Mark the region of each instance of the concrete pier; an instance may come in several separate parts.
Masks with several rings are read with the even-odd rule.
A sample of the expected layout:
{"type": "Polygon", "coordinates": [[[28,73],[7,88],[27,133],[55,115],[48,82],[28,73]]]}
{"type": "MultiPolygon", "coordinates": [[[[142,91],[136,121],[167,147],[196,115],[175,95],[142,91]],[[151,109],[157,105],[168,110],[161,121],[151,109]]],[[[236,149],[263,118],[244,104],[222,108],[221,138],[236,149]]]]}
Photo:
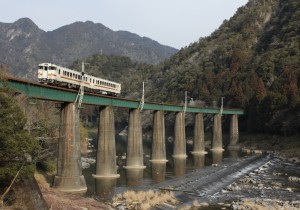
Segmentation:
{"type": "Polygon", "coordinates": [[[221,114],[215,114],[214,116],[213,133],[212,150],[219,150],[223,151],[225,149],[221,148],[223,147],[222,138],[222,123],[221,114]]]}
{"type": "Polygon", "coordinates": [[[115,189],[117,185],[117,179],[113,178],[112,179],[108,178],[104,178],[106,179],[95,179],[95,192],[96,198],[97,196],[99,200],[109,200],[113,198],[115,191],[115,189]]]}
{"type": "Polygon", "coordinates": [[[112,106],[105,106],[100,108],[99,114],[98,135],[98,141],[96,169],[96,174],[92,176],[95,178],[117,178],[121,176],[117,172],[116,156],[115,137],[115,131],[114,114],[112,106]]]}
{"type": "Polygon", "coordinates": [[[165,137],[165,128],[164,115],[164,111],[154,111],[153,114],[153,136],[152,149],[151,162],[167,162],[166,156],[165,137]]]}
{"type": "Polygon", "coordinates": [[[204,130],[203,115],[202,113],[196,113],[195,116],[194,134],[194,144],[192,154],[207,154],[207,152],[205,150],[204,134],[204,130]]]}
{"type": "Polygon", "coordinates": [[[176,158],[185,158],[187,157],[186,152],[186,143],[185,124],[185,113],[183,112],[178,112],[177,114],[176,112],[175,127],[175,137],[173,153],[173,157],[176,158]]]}
{"type": "Polygon", "coordinates": [[[239,139],[238,121],[238,115],[233,115],[231,116],[230,129],[230,142],[228,148],[232,150],[235,149],[239,149],[238,141],[239,139]]]}
{"type": "Polygon", "coordinates": [[[176,177],[183,176],[186,172],[186,158],[173,158],[174,164],[174,176],[176,177]]]}
{"type": "Polygon", "coordinates": [[[155,183],[159,183],[163,181],[165,181],[166,169],[166,163],[164,162],[152,162],[151,164],[152,168],[151,173],[152,171],[152,178],[154,182],[155,183]]]}
{"type": "Polygon", "coordinates": [[[83,192],[87,190],[86,182],[82,173],[81,159],[80,148],[80,131],[79,110],[75,103],[63,103],[61,107],[60,119],[59,138],[58,148],[57,169],[57,174],[54,179],[53,187],[66,192],[83,192]]]}
{"type": "Polygon", "coordinates": [[[147,167],[143,165],[143,155],[142,134],[142,126],[141,121],[140,110],[138,109],[130,109],[129,124],[128,133],[127,150],[127,154],[126,165],[124,168],[128,169],[131,168],[139,169],[140,168],[145,168],[147,167]]]}
{"type": "Polygon", "coordinates": [[[194,167],[195,166],[197,168],[203,168],[205,165],[205,154],[203,153],[197,153],[193,154],[194,167]]]}
{"type": "Polygon", "coordinates": [[[127,184],[130,187],[137,187],[141,185],[143,180],[143,175],[144,169],[142,168],[127,168],[126,172],[127,184]]]}
{"type": "Polygon", "coordinates": [[[223,156],[223,151],[221,150],[212,150],[212,164],[218,164],[222,162],[223,156]]]}

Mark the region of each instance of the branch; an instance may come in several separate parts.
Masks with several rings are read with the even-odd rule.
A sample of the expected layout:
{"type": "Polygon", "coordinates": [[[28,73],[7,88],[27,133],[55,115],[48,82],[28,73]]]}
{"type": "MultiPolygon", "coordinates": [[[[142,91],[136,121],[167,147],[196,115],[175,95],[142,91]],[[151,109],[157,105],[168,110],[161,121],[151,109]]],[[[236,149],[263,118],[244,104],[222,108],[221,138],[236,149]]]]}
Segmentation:
{"type": "Polygon", "coordinates": [[[11,183],[2,196],[0,196],[0,206],[1,210],[5,209],[4,208],[4,201],[3,203],[4,198],[8,192],[9,192],[17,177],[22,169],[26,162],[25,160],[22,165],[16,174],[11,183]]]}

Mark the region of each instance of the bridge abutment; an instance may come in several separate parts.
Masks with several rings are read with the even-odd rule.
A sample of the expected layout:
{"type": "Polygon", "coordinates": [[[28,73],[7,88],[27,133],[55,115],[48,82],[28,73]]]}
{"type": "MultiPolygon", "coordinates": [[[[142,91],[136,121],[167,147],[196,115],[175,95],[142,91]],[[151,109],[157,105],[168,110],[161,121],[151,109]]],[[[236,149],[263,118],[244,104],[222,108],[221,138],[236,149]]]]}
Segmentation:
{"type": "Polygon", "coordinates": [[[57,170],[57,174],[54,179],[53,186],[55,188],[57,188],[62,191],[71,192],[82,192],[87,190],[86,182],[82,173],[81,159],[80,146],[80,131],[79,110],[75,103],[63,103],[61,108],[59,138],[58,149],[57,170]]]}
{"type": "Polygon", "coordinates": [[[176,113],[175,126],[175,136],[173,153],[173,157],[176,158],[185,158],[187,157],[186,152],[186,143],[185,124],[185,113],[183,112],[178,112],[176,113]]]}
{"type": "Polygon", "coordinates": [[[130,169],[128,168],[142,169],[147,167],[143,165],[143,155],[142,134],[142,130],[141,117],[140,110],[138,109],[130,109],[129,118],[129,122],[127,147],[127,151],[126,166],[123,168],[130,169]]]}
{"type": "Polygon", "coordinates": [[[98,135],[98,141],[96,169],[96,174],[92,176],[95,178],[117,178],[121,176],[117,172],[116,156],[115,135],[115,131],[114,114],[112,106],[105,106],[100,108],[99,114],[98,135]]]}
{"type": "Polygon", "coordinates": [[[223,151],[224,149],[223,150],[222,133],[222,118],[221,114],[216,114],[214,115],[213,130],[213,134],[212,149],[210,150],[218,150],[223,151]]]}
{"type": "Polygon", "coordinates": [[[231,116],[230,129],[230,142],[228,148],[229,149],[239,149],[238,141],[239,139],[238,121],[238,114],[237,116],[236,114],[231,116]]]}
{"type": "Polygon", "coordinates": [[[153,136],[152,149],[151,162],[167,162],[166,156],[165,137],[165,128],[164,115],[164,111],[154,111],[153,114],[153,136]]]}
{"type": "Polygon", "coordinates": [[[204,132],[203,113],[196,113],[195,116],[194,134],[194,143],[193,150],[191,153],[195,155],[196,154],[207,154],[207,152],[205,150],[204,133],[204,132]]]}

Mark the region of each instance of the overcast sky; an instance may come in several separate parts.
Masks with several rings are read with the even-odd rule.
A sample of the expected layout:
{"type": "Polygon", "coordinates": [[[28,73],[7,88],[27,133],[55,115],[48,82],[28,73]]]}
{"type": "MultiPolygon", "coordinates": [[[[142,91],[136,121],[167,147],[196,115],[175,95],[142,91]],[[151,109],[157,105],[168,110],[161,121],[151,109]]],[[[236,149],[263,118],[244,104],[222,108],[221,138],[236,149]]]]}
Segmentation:
{"type": "Polygon", "coordinates": [[[222,24],[223,20],[228,19],[236,12],[237,8],[246,4],[249,0],[84,0],[0,0],[0,22],[11,23],[23,17],[28,17],[39,26],[42,30],[51,31],[65,25],[78,21],[85,21],[89,20],[97,23],[101,23],[107,27],[115,31],[120,30],[128,31],[139,35],[148,37],[162,44],[174,47],[179,49],[188,45],[193,42],[197,41],[200,37],[208,36],[222,24]]]}

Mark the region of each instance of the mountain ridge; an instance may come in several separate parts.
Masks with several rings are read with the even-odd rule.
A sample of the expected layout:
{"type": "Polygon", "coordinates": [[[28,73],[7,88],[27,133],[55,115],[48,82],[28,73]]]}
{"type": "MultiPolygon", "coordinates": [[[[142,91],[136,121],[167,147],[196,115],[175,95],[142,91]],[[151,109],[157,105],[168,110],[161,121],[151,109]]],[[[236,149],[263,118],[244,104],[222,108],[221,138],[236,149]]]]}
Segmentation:
{"type": "Polygon", "coordinates": [[[158,42],[146,37],[140,37],[139,35],[126,31],[114,31],[100,23],[95,23],[91,21],[82,22],[78,21],[58,28],[52,31],[45,31],[41,29],[29,18],[22,18],[12,23],[0,23],[0,43],[2,47],[0,50],[0,61],[9,67],[14,75],[23,76],[27,74],[28,80],[32,77],[38,63],[45,62],[50,62],[65,66],[69,66],[74,60],[80,59],[91,55],[97,53],[126,56],[137,62],[142,62],[150,64],[156,64],[162,61],[178,51],[177,49],[167,46],[159,44],[158,42]]]}

